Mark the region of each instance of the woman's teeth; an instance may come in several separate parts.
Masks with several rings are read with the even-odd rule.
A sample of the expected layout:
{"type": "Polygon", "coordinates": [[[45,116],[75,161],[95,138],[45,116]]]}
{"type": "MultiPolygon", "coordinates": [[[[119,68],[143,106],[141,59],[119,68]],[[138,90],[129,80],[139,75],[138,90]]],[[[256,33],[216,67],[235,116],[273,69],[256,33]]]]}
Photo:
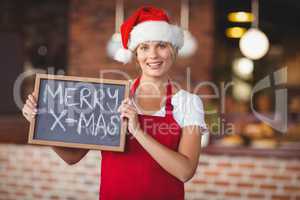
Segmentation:
{"type": "Polygon", "coordinates": [[[156,68],[161,67],[159,66],[163,63],[161,62],[156,62],[154,63],[148,63],[147,65],[152,68],[156,68]]]}

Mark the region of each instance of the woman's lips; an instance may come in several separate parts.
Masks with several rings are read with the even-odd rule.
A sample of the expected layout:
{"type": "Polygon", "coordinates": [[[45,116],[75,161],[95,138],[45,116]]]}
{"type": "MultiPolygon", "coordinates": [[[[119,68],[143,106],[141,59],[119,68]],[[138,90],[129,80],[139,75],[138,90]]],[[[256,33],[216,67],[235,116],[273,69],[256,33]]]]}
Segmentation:
{"type": "Polygon", "coordinates": [[[148,66],[152,69],[156,69],[160,68],[160,67],[163,62],[161,61],[157,62],[151,62],[147,63],[147,67],[148,66]]]}

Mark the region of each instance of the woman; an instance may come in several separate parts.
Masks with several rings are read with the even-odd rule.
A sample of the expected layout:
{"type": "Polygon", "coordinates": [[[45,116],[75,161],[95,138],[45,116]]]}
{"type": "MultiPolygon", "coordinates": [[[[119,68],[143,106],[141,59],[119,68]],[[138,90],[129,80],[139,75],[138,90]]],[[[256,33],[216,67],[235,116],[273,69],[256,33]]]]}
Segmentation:
{"type": "MultiPolygon", "coordinates": [[[[158,200],[184,200],[184,183],[193,177],[197,167],[200,153],[201,132],[206,128],[203,117],[203,106],[199,97],[184,90],[175,88],[171,83],[168,74],[175,60],[178,50],[183,44],[183,33],[179,27],[169,24],[169,19],[163,10],[152,7],[143,7],[139,9],[122,24],[121,31],[123,47],[116,55],[117,60],[127,62],[132,52],[143,73],[133,82],[130,92],[130,98],[124,100],[119,108],[122,119],[128,120],[128,130],[130,134],[126,136],[126,142],[125,151],[121,153],[117,152],[102,151],[100,200],[115,200],[119,199],[132,200],[158,200]],[[161,108],[162,102],[165,106],[161,108]]],[[[86,154],[88,150],[53,147],[56,153],[69,164],[73,164],[77,162],[86,154]]],[[[23,110],[24,115],[29,122],[36,115],[36,103],[34,95],[29,95],[23,110]]]]}

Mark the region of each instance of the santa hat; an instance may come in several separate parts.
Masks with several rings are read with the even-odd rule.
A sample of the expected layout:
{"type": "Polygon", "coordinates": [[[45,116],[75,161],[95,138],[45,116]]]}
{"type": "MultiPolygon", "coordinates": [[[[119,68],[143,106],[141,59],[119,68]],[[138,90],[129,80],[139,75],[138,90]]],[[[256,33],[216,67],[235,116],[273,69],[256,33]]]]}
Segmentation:
{"type": "Polygon", "coordinates": [[[131,61],[132,53],[138,45],[144,42],[149,41],[159,41],[168,42],[172,44],[175,48],[180,49],[183,45],[183,37],[184,39],[183,31],[179,26],[173,25],[169,23],[169,18],[165,12],[161,9],[150,6],[141,7],[122,24],[121,28],[122,48],[118,49],[114,57],[114,59],[125,64],[131,61]]]}

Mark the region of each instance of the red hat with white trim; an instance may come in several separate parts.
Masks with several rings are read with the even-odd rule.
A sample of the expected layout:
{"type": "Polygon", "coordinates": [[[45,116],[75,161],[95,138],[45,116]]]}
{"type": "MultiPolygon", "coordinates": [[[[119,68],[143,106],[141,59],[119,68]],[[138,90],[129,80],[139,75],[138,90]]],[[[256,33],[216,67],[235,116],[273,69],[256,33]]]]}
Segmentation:
{"type": "Polygon", "coordinates": [[[140,8],[133,13],[121,26],[122,48],[117,51],[114,57],[114,59],[125,64],[131,61],[132,53],[138,45],[144,42],[149,41],[159,41],[168,42],[174,46],[175,48],[180,49],[183,45],[184,38],[183,31],[179,26],[173,25],[169,23],[169,18],[165,12],[161,9],[150,6],[146,6],[140,8]]]}

